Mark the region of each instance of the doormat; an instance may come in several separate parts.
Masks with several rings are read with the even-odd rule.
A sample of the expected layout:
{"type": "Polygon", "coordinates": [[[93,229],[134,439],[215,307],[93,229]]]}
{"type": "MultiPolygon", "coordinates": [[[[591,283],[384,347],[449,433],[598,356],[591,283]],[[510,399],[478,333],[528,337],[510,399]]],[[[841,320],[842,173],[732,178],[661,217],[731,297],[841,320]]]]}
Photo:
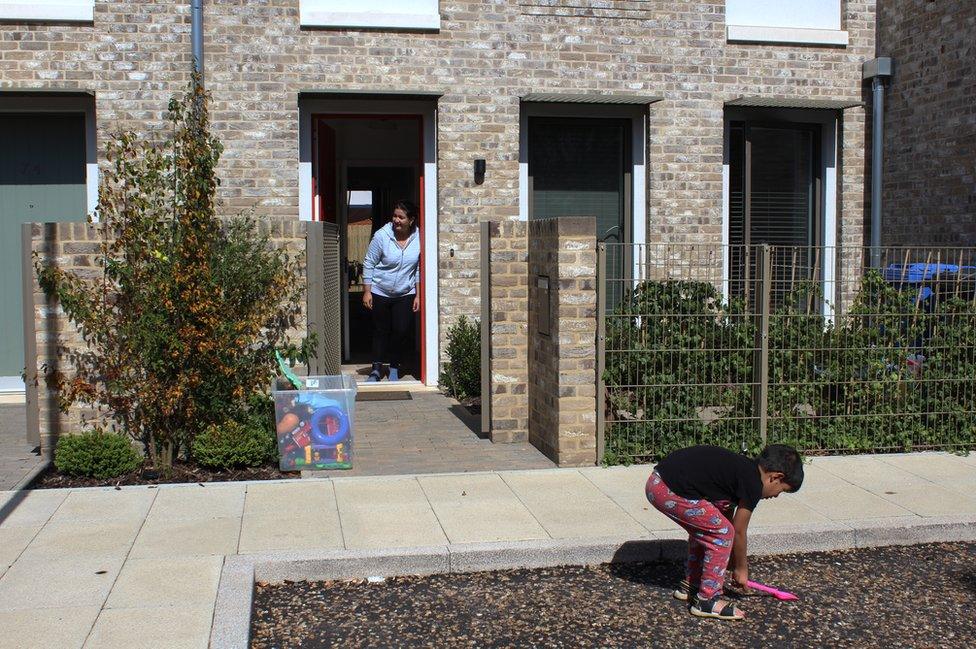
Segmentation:
{"type": "Polygon", "coordinates": [[[407,391],[359,391],[356,396],[356,401],[389,401],[412,400],[411,392],[407,391]]]}

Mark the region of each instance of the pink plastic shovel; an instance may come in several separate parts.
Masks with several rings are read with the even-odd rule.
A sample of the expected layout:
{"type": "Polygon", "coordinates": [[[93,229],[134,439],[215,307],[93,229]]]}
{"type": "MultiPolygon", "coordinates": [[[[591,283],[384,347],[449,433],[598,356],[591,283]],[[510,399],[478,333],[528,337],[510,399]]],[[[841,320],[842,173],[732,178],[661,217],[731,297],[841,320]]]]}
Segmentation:
{"type": "Polygon", "coordinates": [[[747,583],[750,588],[771,595],[779,600],[788,601],[799,600],[798,596],[792,593],[784,591],[753,581],[748,581],[747,583]]]}

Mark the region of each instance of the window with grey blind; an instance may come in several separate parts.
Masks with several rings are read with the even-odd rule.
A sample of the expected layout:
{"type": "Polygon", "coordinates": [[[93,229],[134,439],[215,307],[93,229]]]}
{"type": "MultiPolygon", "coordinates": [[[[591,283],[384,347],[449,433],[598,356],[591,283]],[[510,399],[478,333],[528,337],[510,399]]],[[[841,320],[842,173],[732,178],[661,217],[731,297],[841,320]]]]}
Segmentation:
{"type": "Polygon", "coordinates": [[[628,164],[630,125],[629,120],[532,117],[529,121],[528,148],[528,171],[530,179],[530,219],[576,216],[592,216],[596,218],[596,234],[599,241],[625,242],[625,218],[630,172],[628,164]]]}
{"type": "MultiPolygon", "coordinates": [[[[729,134],[729,241],[731,248],[729,258],[729,274],[733,293],[747,295],[749,278],[754,277],[754,246],[768,244],[775,247],[777,255],[790,257],[790,263],[816,273],[817,251],[821,241],[819,222],[820,204],[820,131],[818,126],[802,124],[754,124],[747,122],[732,122],[729,134]]],[[[774,258],[774,266],[777,270],[784,266],[774,258]]]]}

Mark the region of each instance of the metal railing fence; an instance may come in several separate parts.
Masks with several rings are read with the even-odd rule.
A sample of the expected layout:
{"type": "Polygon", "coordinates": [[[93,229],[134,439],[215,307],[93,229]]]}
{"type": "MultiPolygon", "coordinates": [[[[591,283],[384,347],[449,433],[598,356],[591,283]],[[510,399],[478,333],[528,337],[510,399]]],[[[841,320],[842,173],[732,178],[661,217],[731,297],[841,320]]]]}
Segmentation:
{"type": "Polygon", "coordinates": [[[967,449],[976,447],[976,249],[882,249],[878,268],[869,269],[870,251],[818,247],[608,244],[599,246],[598,311],[598,394],[603,396],[598,412],[598,447],[606,463],[653,460],[681,446],[704,443],[754,451],[769,443],[788,443],[808,452],[885,452],[930,449],[967,449]]]}

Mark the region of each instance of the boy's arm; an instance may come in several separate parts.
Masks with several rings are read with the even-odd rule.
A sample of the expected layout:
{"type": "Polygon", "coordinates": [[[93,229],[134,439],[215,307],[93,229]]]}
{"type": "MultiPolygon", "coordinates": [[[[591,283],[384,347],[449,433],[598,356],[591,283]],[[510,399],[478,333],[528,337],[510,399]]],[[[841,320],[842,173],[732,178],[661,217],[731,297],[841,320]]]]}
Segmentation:
{"type": "Polygon", "coordinates": [[[752,512],[740,504],[734,514],[732,522],[735,533],[732,551],[732,563],[733,579],[740,588],[748,591],[747,531],[752,512]]]}

